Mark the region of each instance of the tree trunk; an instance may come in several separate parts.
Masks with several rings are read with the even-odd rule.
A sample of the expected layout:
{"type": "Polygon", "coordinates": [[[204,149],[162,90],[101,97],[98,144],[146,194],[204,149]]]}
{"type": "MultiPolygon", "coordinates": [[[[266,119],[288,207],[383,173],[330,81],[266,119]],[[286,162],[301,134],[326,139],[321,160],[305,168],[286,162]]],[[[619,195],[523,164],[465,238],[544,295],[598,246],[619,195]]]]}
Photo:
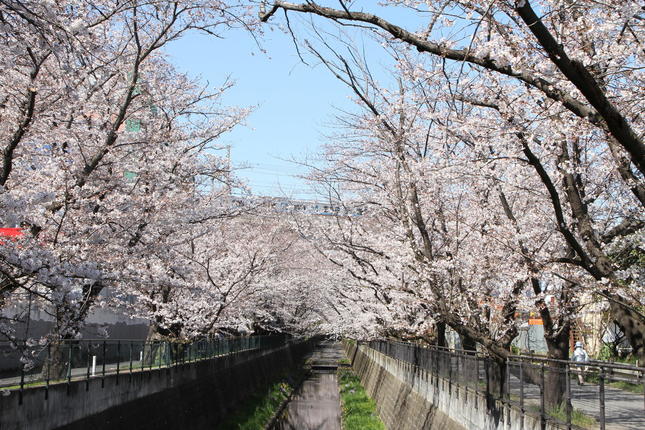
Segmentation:
{"type": "Polygon", "coordinates": [[[610,309],[611,315],[615,322],[621,330],[624,333],[633,349],[631,353],[641,361],[645,361],[645,321],[633,311],[610,300],[610,309]]]}
{"type": "Polygon", "coordinates": [[[437,337],[437,346],[442,347],[446,347],[448,346],[446,336],[446,323],[441,321],[437,321],[436,323],[437,337]]]}
{"type": "Polygon", "coordinates": [[[476,351],[476,340],[466,334],[464,334],[460,336],[463,350],[474,351],[476,351]]]}
{"type": "MultiPolygon", "coordinates": [[[[71,341],[71,338],[68,337],[63,339],[52,341],[48,349],[49,353],[47,358],[42,367],[41,376],[43,379],[58,380],[67,378],[68,373],[75,364],[74,361],[74,345],[71,341]]],[[[77,367],[81,365],[80,363],[76,363],[77,367]]]]}
{"type": "MultiPolygon", "coordinates": [[[[545,401],[546,407],[550,409],[555,408],[561,405],[565,399],[566,387],[566,373],[565,375],[566,364],[551,362],[545,372],[545,383],[543,388],[545,396],[545,401]]],[[[545,332],[545,338],[548,350],[548,358],[559,360],[569,360],[569,348],[570,322],[561,320],[559,321],[564,327],[554,332],[553,336],[548,336],[545,332]]]]}
{"type": "Polygon", "coordinates": [[[495,400],[505,398],[507,391],[507,383],[506,364],[505,360],[495,356],[491,356],[491,358],[486,360],[485,365],[485,369],[487,389],[487,400],[488,410],[498,413],[497,409],[495,406],[495,400]]]}

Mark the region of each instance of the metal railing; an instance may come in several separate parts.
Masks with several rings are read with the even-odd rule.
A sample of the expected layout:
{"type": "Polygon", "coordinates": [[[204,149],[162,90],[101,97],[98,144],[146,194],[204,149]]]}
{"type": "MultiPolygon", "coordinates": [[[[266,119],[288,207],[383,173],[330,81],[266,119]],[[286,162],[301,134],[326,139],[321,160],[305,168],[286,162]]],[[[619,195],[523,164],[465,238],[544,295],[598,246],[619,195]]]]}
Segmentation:
{"type": "Polygon", "coordinates": [[[527,356],[511,356],[504,362],[494,360],[484,352],[457,350],[433,346],[426,347],[415,344],[395,341],[370,341],[369,347],[395,359],[412,364],[444,379],[453,384],[484,394],[488,400],[489,407],[495,407],[496,402],[502,405],[516,407],[524,414],[531,415],[539,419],[543,429],[547,424],[568,429],[585,428],[599,428],[603,430],[615,424],[621,428],[645,429],[645,368],[617,363],[594,361],[584,363],[527,356]]]}
{"type": "Polygon", "coordinates": [[[107,375],[116,375],[117,384],[120,375],[127,375],[185,364],[250,350],[266,350],[285,345],[289,339],[285,336],[249,336],[199,340],[188,343],[157,341],[102,339],[67,340],[48,343],[44,345],[19,343],[0,342],[0,354],[5,361],[13,359],[22,364],[11,370],[5,372],[0,381],[0,390],[23,390],[30,387],[44,386],[48,388],[50,384],[69,383],[73,381],[86,380],[88,385],[91,379],[100,378],[103,387],[107,375]]]}

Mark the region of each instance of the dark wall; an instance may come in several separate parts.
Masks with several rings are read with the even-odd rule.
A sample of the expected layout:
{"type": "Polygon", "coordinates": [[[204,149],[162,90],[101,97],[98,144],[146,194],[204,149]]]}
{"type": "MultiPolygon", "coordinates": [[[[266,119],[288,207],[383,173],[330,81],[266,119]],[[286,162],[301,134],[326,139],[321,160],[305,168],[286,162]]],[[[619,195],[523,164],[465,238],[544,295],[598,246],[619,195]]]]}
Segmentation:
{"type": "Polygon", "coordinates": [[[0,429],[44,429],[51,428],[92,430],[121,428],[130,429],[214,429],[243,401],[258,389],[267,385],[286,369],[299,365],[303,358],[312,348],[312,342],[300,342],[260,355],[256,352],[246,352],[196,363],[187,364],[173,368],[120,376],[117,384],[115,374],[105,378],[103,383],[99,377],[88,382],[80,381],[50,387],[47,400],[44,388],[25,389],[22,406],[18,404],[18,393],[14,392],[8,397],[0,397],[0,429]]]}
{"type": "MultiPolygon", "coordinates": [[[[99,333],[99,329],[106,329],[109,336],[105,340],[117,339],[145,341],[148,334],[149,328],[148,324],[144,322],[124,323],[126,322],[117,322],[108,324],[101,324],[89,323],[85,325],[81,331],[81,339],[101,339],[99,333]]],[[[19,360],[21,355],[21,351],[13,349],[6,342],[0,345],[0,378],[5,378],[19,376],[21,364],[19,360]]],[[[14,325],[15,333],[18,338],[26,338],[30,337],[36,339],[45,336],[52,331],[53,322],[41,320],[31,320],[27,337],[25,333],[24,323],[17,323],[14,325]]],[[[40,373],[42,366],[42,361],[46,356],[46,352],[44,349],[36,358],[35,368],[29,373],[40,373]]],[[[108,355],[107,359],[110,360],[114,357],[108,355]]]]}

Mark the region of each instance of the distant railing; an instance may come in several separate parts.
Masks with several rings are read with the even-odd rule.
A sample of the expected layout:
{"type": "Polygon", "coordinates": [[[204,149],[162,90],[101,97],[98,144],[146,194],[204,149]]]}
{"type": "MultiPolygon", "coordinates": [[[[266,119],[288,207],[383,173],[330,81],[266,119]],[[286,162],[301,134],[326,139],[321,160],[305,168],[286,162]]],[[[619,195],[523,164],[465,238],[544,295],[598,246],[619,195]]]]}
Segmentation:
{"type": "Polygon", "coordinates": [[[568,429],[585,428],[599,428],[603,430],[614,423],[621,428],[645,428],[645,368],[623,364],[598,361],[581,363],[564,360],[555,360],[530,356],[511,356],[504,362],[496,361],[483,352],[460,350],[393,341],[370,341],[369,347],[395,359],[412,364],[457,385],[485,395],[492,408],[497,400],[503,405],[519,407],[521,413],[538,417],[544,429],[547,423],[568,429]]]}
{"type": "Polygon", "coordinates": [[[284,336],[249,336],[199,340],[188,343],[107,339],[64,340],[45,344],[8,343],[4,342],[0,343],[0,353],[5,359],[9,355],[13,355],[23,363],[19,367],[5,374],[0,380],[0,390],[23,390],[30,387],[43,386],[48,388],[50,384],[65,383],[81,380],[89,381],[95,378],[101,378],[103,384],[107,375],[122,375],[170,367],[237,353],[243,351],[272,349],[286,344],[288,338],[284,336]]]}

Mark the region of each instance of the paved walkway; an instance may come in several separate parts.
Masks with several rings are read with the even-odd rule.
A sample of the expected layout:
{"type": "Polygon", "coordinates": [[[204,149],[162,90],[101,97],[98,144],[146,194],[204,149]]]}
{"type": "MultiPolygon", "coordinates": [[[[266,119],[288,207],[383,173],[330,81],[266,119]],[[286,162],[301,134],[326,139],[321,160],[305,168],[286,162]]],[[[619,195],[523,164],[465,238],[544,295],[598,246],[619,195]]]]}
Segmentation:
{"type": "Polygon", "coordinates": [[[317,346],[308,363],[311,369],[311,374],[303,383],[301,387],[286,408],[285,414],[275,428],[279,430],[341,430],[341,419],[340,398],[336,371],[339,360],[346,357],[340,343],[324,342],[317,346]]]}
{"type": "MultiPolygon", "coordinates": [[[[229,352],[207,357],[199,358],[195,358],[181,362],[166,364],[156,363],[158,364],[145,363],[141,360],[125,361],[117,363],[105,363],[105,375],[117,374],[126,375],[139,372],[171,367],[177,365],[212,359],[218,357],[229,354],[229,352]]],[[[20,376],[0,378],[0,391],[8,389],[18,389],[21,378],[20,376]]],[[[25,374],[24,381],[24,385],[45,385],[45,381],[41,372],[30,374],[25,374]]],[[[71,369],[71,381],[83,380],[87,379],[88,369],[87,365],[80,367],[75,367],[71,369]]],[[[90,379],[103,377],[103,363],[97,362],[94,374],[90,365],[90,379]]],[[[59,379],[51,379],[50,384],[67,383],[67,376],[59,379]]],[[[254,348],[240,350],[236,352],[242,352],[256,349],[254,348]]]]}
{"type": "MultiPolygon", "coordinates": [[[[619,389],[605,385],[605,418],[607,430],[621,430],[630,429],[641,430],[645,429],[645,414],[644,395],[619,389]]],[[[581,410],[584,414],[594,417],[599,423],[600,419],[599,385],[593,384],[577,385],[577,379],[572,378],[571,387],[573,408],[581,410]]],[[[538,386],[525,383],[524,388],[525,404],[540,405],[540,391],[538,386]]],[[[519,379],[512,375],[511,380],[511,391],[513,395],[519,396],[519,379]]]]}
{"type": "MultiPolygon", "coordinates": [[[[0,379],[0,389],[17,389],[20,383],[20,376],[16,376],[0,379]]],[[[71,381],[87,379],[87,366],[85,367],[76,367],[71,370],[71,381]]],[[[39,371],[38,373],[25,375],[24,382],[25,385],[38,383],[45,384],[42,374],[39,371]]],[[[142,368],[142,362],[137,360],[132,362],[132,373],[150,369],[149,364],[142,368]]],[[[130,373],[130,361],[119,362],[119,373],[125,375],[130,373]]],[[[108,375],[117,373],[117,363],[105,364],[105,375],[108,375]]],[[[90,378],[100,378],[103,373],[103,369],[102,364],[97,364],[93,375],[90,367],[90,378]]],[[[67,377],[55,380],[55,379],[50,380],[50,384],[63,383],[67,381],[67,377]]],[[[160,366],[153,366],[152,369],[156,369],[160,366]]]]}

